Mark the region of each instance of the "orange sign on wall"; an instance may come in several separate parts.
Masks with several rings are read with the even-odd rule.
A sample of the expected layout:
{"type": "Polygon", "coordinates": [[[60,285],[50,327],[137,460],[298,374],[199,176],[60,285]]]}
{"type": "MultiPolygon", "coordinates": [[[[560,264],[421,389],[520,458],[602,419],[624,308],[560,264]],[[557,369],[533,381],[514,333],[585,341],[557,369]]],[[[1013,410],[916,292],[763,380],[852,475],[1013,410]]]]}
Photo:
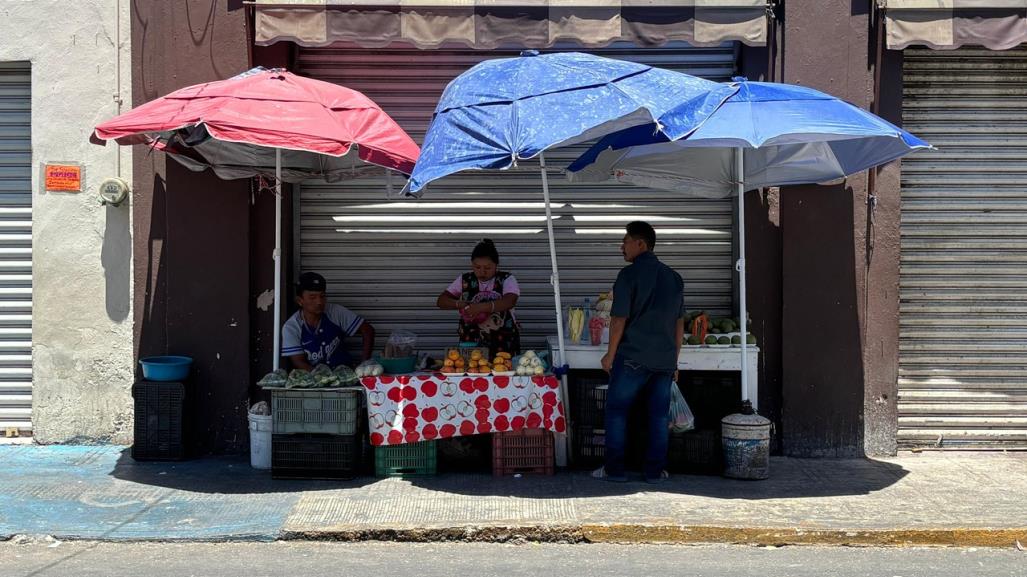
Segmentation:
{"type": "Polygon", "coordinates": [[[44,169],[45,187],[46,191],[71,192],[81,192],[82,182],[82,167],[77,165],[55,164],[46,164],[44,169]]]}

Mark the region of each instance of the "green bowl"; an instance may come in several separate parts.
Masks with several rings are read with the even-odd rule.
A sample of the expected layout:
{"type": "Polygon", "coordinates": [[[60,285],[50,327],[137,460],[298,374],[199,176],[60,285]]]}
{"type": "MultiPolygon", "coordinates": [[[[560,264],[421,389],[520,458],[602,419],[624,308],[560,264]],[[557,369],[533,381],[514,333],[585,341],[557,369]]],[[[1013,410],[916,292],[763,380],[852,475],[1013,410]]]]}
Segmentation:
{"type": "Polygon", "coordinates": [[[383,367],[384,373],[393,375],[400,374],[405,374],[414,372],[416,366],[417,356],[410,356],[399,358],[388,358],[377,357],[376,359],[383,367]]]}

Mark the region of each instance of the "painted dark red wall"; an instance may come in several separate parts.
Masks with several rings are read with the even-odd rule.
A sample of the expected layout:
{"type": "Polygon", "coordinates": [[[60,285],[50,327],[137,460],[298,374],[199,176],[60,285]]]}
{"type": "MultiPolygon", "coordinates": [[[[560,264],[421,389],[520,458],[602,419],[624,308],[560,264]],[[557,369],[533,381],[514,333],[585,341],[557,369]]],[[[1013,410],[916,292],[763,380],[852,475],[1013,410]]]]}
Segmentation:
{"type": "MultiPolygon", "coordinates": [[[[249,181],[223,181],[209,173],[193,173],[158,153],[136,146],[133,157],[133,218],[135,273],[135,334],[137,355],[178,354],[193,356],[195,363],[190,385],[194,415],[193,442],[198,453],[242,451],[247,441],[246,410],[248,397],[250,324],[249,319],[249,181]]],[[[228,78],[249,68],[249,52],[244,11],[238,3],[209,0],[136,0],[131,4],[132,34],[133,107],[186,85],[228,78]]]]}
{"type": "MultiPolygon", "coordinates": [[[[764,354],[761,365],[761,409],[777,422],[781,451],[793,456],[852,456],[894,453],[897,354],[899,181],[897,163],[879,170],[876,185],[878,201],[870,228],[867,219],[867,176],[861,173],[835,185],[791,187],[747,195],[747,240],[750,307],[764,354]]],[[[874,98],[874,72],[876,41],[871,0],[789,0],[779,12],[772,79],[821,89],[862,107],[871,108],[874,98]]],[[[901,117],[901,53],[887,53],[883,60],[880,114],[896,123],[901,117]]],[[[752,79],[768,78],[767,48],[745,48],[742,53],[742,72],[752,79]]]]}

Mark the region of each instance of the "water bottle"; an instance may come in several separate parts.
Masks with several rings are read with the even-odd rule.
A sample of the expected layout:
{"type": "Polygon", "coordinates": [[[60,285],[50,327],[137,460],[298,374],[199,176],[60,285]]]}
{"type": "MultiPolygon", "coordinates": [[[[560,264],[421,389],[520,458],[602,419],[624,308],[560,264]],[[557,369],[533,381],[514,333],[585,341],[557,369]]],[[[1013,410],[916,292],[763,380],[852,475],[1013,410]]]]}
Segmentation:
{"type": "Polygon", "coordinates": [[[588,344],[591,342],[590,337],[590,322],[593,312],[590,298],[586,297],[583,302],[584,318],[584,329],[581,335],[580,342],[584,344],[588,344]]]}

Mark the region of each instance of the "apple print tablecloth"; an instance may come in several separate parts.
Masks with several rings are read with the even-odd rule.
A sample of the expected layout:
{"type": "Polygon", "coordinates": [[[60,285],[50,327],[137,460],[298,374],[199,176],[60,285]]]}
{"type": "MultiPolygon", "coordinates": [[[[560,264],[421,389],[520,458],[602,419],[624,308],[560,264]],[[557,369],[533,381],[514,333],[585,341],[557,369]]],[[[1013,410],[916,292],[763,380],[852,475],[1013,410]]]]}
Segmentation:
{"type": "Polygon", "coordinates": [[[413,375],[366,377],[361,381],[366,390],[370,441],[373,446],[393,445],[460,436],[519,430],[523,428],[544,428],[561,434],[566,428],[566,420],[559,392],[560,380],[553,376],[520,377],[516,376],[484,376],[450,377],[435,373],[413,375]]]}

